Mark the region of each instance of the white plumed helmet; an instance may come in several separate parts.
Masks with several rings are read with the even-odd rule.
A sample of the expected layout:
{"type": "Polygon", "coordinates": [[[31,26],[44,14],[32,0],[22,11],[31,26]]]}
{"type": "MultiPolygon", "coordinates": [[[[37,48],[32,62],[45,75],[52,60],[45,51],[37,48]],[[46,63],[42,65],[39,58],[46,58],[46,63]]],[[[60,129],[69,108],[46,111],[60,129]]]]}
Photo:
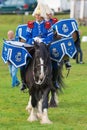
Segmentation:
{"type": "Polygon", "coordinates": [[[45,20],[47,16],[47,14],[52,14],[53,16],[53,12],[50,8],[46,3],[45,1],[39,0],[38,1],[38,2],[37,6],[34,11],[32,15],[33,16],[35,16],[35,14],[40,14],[42,18],[43,17],[45,20]]]}

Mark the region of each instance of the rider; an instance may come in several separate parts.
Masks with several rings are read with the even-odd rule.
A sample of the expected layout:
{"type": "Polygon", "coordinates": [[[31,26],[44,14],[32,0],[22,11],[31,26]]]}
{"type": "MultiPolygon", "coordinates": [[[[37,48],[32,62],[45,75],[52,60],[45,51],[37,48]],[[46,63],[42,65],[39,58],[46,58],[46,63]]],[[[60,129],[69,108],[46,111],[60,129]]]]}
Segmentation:
{"type": "MultiPolygon", "coordinates": [[[[54,13],[53,12],[48,5],[45,5],[46,16],[45,20],[49,22],[50,22],[51,26],[57,22],[58,22],[58,19],[53,17],[54,13]]],[[[57,80],[58,76],[57,78],[58,74],[58,63],[52,60],[52,72],[53,80],[52,78],[53,82],[53,83],[56,88],[60,88],[59,83],[58,85],[57,80]]],[[[55,35],[52,29],[51,32],[52,30],[51,34],[53,37],[53,42],[55,39],[55,35]]]]}
{"type": "MultiPolygon", "coordinates": [[[[50,9],[48,5],[45,5],[46,12],[46,16],[45,20],[50,22],[51,24],[51,26],[57,22],[58,22],[58,19],[57,18],[53,18],[53,14],[54,15],[52,10],[50,9]]],[[[64,61],[66,68],[66,69],[70,69],[71,66],[68,56],[66,60],[64,60],[64,61]]],[[[59,35],[57,35],[57,40],[61,39],[62,37],[59,35]]],[[[54,38],[56,41],[56,32],[54,32],[54,38]]]]}
{"type": "Polygon", "coordinates": [[[50,22],[52,26],[54,24],[58,21],[58,19],[53,17],[54,13],[53,12],[48,5],[45,5],[45,8],[46,16],[45,20],[50,22]]]}
{"type": "Polygon", "coordinates": [[[47,23],[44,18],[44,14],[45,13],[41,12],[41,6],[38,4],[33,14],[33,16],[34,16],[36,20],[34,22],[30,21],[28,22],[28,26],[26,36],[26,43],[31,44],[35,43],[34,42],[34,40],[38,40],[42,41],[47,44],[49,44],[52,40],[53,37],[50,36],[51,29],[51,25],[50,22],[47,21],[47,23]]]}
{"type": "MultiPolygon", "coordinates": [[[[42,7],[39,3],[33,13],[33,17],[34,16],[36,20],[33,22],[34,21],[29,21],[27,25],[27,29],[23,32],[27,32],[24,34],[26,34],[25,38],[26,40],[25,42],[29,44],[33,44],[36,39],[38,42],[42,42],[41,41],[45,43],[46,44],[48,44],[53,41],[53,34],[51,28],[52,23],[48,21],[45,20],[44,13],[41,9],[41,7],[42,7]]],[[[21,90],[22,90],[26,89],[25,80],[25,75],[24,77],[25,73],[25,69],[23,65],[22,69],[20,69],[21,74],[23,71],[23,75],[21,76],[22,80],[22,85],[21,90]]],[[[19,35],[21,33],[18,33],[19,36],[21,40],[23,37],[20,36],[22,35],[19,35]]],[[[57,86],[55,80],[54,83],[55,81],[55,86],[58,87],[58,84],[57,86]]],[[[53,79],[57,80],[54,78],[53,78],[53,79]]]]}
{"type": "MultiPolygon", "coordinates": [[[[51,27],[55,20],[53,20],[50,16],[50,19],[48,20],[46,20],[46,16],[45,18],[43,14],[41,11],[40,5],[38,5],[33,14],[34,17],[35,15],[36,21],[32,22],[28,22],[27,34],[26,43],[31,44],[33,44],[34,40],[37,40],[41,42],[42,41],[47,44],[48,44],[54,40],[53,38],[53,34],[54,35],[52,30],[51,27]]],[[[57,62],[52,61],[53,67],[53,82],[55,87],[58,88],[59,88],[59,86],[57,82],[57,78],[58,74],[57,71],[58,73],[58,67],[57,62]]]]}
{"type": "MultiPolygon", "coordinates": [[[[16,30],[16,40],[20,41],[21,42],[25,42],[29,44],[33,44],[34,40],[38,40],[42,41],[47,44],[51,41],[52,38],[51,37],[50,35],[49,37],[51,24],[49,22],[45,22],[43,15],[44,11],[42,14],[42,11],[40,9],[39,5],[38,5],[33,13],[33,17],[34,15],[36,19],[36,21],[32,22],[34,21],[29,21],[27,25],[26,24],[22,25],[19,25],[16,30]]],[[[22,66],[20,69],[20,74],[22,82],[21,91],[22,89],[22,91],[26,89],[25,76],[25,72],[26,66],[22,66]]]]}

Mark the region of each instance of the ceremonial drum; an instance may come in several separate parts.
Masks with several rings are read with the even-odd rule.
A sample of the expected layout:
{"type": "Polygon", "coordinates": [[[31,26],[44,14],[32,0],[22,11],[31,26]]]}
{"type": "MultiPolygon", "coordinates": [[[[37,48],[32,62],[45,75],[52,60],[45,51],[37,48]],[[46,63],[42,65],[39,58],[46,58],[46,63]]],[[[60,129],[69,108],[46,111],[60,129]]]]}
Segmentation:
{"type": "Polygon", "coordinates": [[[67,57],[73,58],[77,51],[75,47],[74,42],[75,42],[77,38],[76,31],[78,31],[78,25],[75,19],[63,19],[65,20],[61,20],[56,23],[52,26],[53,30],[57,33],[58,36],[60,36],[60,40],[57,40],[51,44],[50,50],[51,58],[56,61],[59,62],[63,59],[65,59],[67,57]]]}
{"type": "Polygon", "coordinates": [[[4,41],[2,52],[2,58],[6,64],[8,60],[9,61],[17,68],[22,66],[26,64],[26,61],[27,57],[33,58],[32,57],[29,52],[24,48],[27,47],[32,47],[32,45],[29,45],[25,43],[16,41],[4,41]]]}

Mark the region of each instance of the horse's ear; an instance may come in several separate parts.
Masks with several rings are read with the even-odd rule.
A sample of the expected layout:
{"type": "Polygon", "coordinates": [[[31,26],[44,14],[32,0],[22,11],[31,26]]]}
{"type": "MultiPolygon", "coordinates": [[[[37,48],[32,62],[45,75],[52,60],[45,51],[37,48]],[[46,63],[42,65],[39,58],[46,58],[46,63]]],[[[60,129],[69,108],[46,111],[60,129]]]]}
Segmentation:
{"type": "Polygon", "coordinates": [[[46,44],[48,51],[51,45],[51,43],[47,44],[46,44]]]}
{"type": "Polygon", "coordinates": [[[46,45],[48,49],[50,48],[51,44],[52,43],[50,43],[46,45]]]}

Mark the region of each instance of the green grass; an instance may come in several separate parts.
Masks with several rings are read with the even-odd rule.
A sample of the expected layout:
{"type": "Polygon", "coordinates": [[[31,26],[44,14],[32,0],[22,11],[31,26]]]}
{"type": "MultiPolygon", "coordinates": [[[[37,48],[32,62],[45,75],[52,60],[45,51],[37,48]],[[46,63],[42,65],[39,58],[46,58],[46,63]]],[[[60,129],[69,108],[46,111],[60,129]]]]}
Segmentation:
{"type": "MultiPolygon", "coordinates": [[[[27,121],[28,115],[27,111],[25,109],[26,106],[28,101],[29,96],[28,93],[24,93],[20,92],[20,88],[18,87],[12,88],[11,85],[11,78],[8,71],[8,67],[6,63],[5,65],[1,58],[0,59],[0,130],[87,130],[87,43],[82,43],[82,47],[84,59],[85,64],[80,65],[75,63],[75,60],[71,59],[71,61],[72,67],[68,78],[66,78],[67,71],[65,69],[63,70],[64,80],[66,87],[63,91],[63,93],[59,95],[59,106],[56,108],[50,108],[48,111],[49,117],[53,122],[53,124],[49,125],[42,125],[38,122],[30,123],[27,121]]],[[[2,38],[7,38],[7,32],[9,29],[13,29],[15,31],[18,24],[23,23],[27,23],[28,19],[29,20],[33,18],[31,16],[27,16],[17,15],[18,16],[13,15],[7,16],[9,15],[1,15],[0,18],[0,45],[1,43],[0,50],[0,56],[1,54],[2,46],[3,42],[2,38]]],[[[82,33],[82,35],[86,35],[87,33],[87,27],[83,26],[79,27],[82,33]]],[[[60,18],[58,19],[70,17],[68,16],[60,15],[56,17],[60,18]]],[[[20,79],[19,73],[18,71],[18,75],[20,79]]]]}

